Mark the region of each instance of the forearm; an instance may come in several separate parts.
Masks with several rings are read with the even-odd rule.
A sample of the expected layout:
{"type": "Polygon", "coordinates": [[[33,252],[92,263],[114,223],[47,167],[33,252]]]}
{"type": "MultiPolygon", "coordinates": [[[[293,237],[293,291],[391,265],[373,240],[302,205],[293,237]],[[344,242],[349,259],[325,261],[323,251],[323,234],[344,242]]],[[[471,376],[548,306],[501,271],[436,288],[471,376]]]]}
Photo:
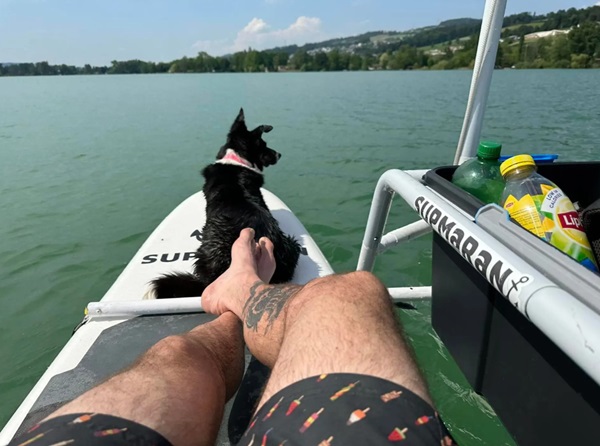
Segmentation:
{"type": "Polygon", "coordinates": [[[244,330],[244,339],[250,351],[262,363],[272,368],[279,354],[284,334],[290,303],[294,297],[303,287],[299,285],[274,285],[266,284],[261,281],[256,281],[249,290],[249,294],[241,314],[244,330]]]}

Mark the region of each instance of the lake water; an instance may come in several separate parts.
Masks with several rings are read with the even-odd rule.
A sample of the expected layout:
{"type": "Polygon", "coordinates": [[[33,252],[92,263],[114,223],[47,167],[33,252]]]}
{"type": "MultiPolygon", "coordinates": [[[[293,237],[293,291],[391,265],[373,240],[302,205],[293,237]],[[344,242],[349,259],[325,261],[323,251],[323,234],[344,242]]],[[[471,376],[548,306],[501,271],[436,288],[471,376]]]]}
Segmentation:
{"type": "MultiPolygon", "coordinates": [[[[212,161],[241,105],[245,108],[248,125],[271,124],[275,129],[265,137],[271,147],[284,154],[278,165],[266,171],[266,187],[277,194],[300,218],[337,272],[355,270],[374,185],[384,170],[424,168],[451,163],[462,122],[471,75],[468,71],[418,72],[154,75],[63,77],[0,78],[0,340],[0,427],[6,421],[69,337],[88,302],[99,300],[154,227],[180,202],[201,187],[200,168],[212,161]]],[[[504,142],[504,152],[559,153],[561,160],[597,159],[600,136],[600,71],[496,71],[482,137],[504,142]]],[[[487,404],[471,391],[429,325],[430,303],[419,303],[416,310],[405,313],[403,319],[441,411],[454,435],[463,444],[508,444],[512,443],[487,404]]],[[[375,272],[389,286],[430,285],[431,239],[426,237],[388,252],[377,261],[375,272]]],[[[417,218],[407,205],[397,201],[389,224],[404,224],[417,218]]]]}

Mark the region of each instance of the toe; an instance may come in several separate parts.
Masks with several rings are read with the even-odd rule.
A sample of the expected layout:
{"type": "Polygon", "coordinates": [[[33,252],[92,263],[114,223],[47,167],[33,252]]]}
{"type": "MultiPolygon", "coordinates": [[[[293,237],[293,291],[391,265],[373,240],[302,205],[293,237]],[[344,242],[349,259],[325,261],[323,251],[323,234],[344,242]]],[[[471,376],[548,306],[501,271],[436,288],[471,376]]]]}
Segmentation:
{"type": "Polygon", "coordinates": [[[261,245],[262,250],[266,250],[271,258],[274,258],[274,246],[272,242],[269,238],[265,237],[263,237],[259,240],[259,244],[261,245]]]}
{"type": "Polygon", "coordinates": [[[244,228],[240,233],[239,240],[243,241],[244,243],[248,243],[248,244],[254,241],[255,232],[253,228],[244,228]]]}
{"type": "Polygon", "coordinates": [[[254,236],[255,232],[252,228],[246,228],[241,231],[239,236],[232,246],[231,250],[232,256],[232,263],[237,259],[243,260],[243,262],[247,262],[249,257],[254,257],[256,249],[256,244],[254,240],[254,236]]]}
{"type": "Polygon", "coordinates": [[[276,268],[276,262],[274,256],[274,248],[272,242],[268,238],[264,237],[259,240],[260,251],[260,255],[258,259],[257,266],[257,272],[261,280],[266,283],[269,283],[273,275],[276,268]]]}

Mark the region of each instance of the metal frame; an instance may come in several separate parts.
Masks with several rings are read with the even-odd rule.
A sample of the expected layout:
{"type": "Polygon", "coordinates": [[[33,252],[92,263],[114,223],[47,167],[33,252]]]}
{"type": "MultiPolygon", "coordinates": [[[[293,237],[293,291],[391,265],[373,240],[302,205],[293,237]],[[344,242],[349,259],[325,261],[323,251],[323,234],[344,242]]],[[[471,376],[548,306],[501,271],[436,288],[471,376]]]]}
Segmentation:
{"type": "MultiPolygon", "coordinates": [[[[376,256],[401,243],[415,239],[431,232],[431,227],[425,221],[420,220],[394,230],[384,235],[383,232],[391,206],[395,190],[389,186],[382,176],[377,185],[373,198],[356,270],[372,271],[376,256]]],[[[431,286],[413,287],[403,287],[389,288],[393,301],[409,301],[415,299],[431,299],[431,286]]],[[[404,173],[416,178],[422,177],[427,170],[412,170],[404,173]]]]}
{"type": "MultiPolygon", "coordinates": [[[[382,234],[394,194],[400,195],[414,210],[418,211],[417,203],[420,198],[434,205],[466,233],[473,236],[481,248],[494,253],[515,271],[531,279],[529,284],[521,288],[517,300],[511,299],[519,311],[535,325],[600,385],[600,315],[593,311],[575,297],[558,286],[540,272],[479,226],[470,218],[448,201],[423,184],[420,179],[423,171],[409,171],[391,170],[384,173],[379,180],[374,194],[357,268],[359,270],[372,270],[376,255],[386,248],[380,241],[387,238],[382,234]]],[[[415,236],[424,232],[420,226],[413,224],[409,235],[415,236]]],[[[498,291],[506,296],[506,289],[499,289],[497,284],[490,282],[498,291]]],[[[456,246],[451,245],[459,254],[464,255],[456,246]]],[[[412,291],[406,288],[408,296],[412,291]]]]}

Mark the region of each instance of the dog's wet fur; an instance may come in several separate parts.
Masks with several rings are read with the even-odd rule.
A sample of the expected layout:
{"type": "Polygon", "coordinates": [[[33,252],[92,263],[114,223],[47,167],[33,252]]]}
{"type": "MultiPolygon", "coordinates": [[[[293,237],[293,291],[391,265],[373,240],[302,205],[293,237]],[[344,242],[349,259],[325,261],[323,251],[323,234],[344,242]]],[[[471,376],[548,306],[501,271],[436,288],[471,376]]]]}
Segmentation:
{"type": "Polygon", "coordinates": [[[173,273],[162,276],[152,281],[155,298],[166,298],[200,296],[206,287],[218,277],[229,267],[231,260],[231,247],[243,228],[250,227],[254,229],[256,241],[263,236],[267,237],[273,242],[276,267],[271,283],[283,283],[291,280],[300,254],[300,246],[296,240],[283,232],[267,207],[260,190],[264,183],[262,172],[265,167],[276,164],[281,155],[268,147],[261,135],[272,130],[271,125],[261,125],[251,131],[247,130],[243,109],[241,109],[228,134],[226,144],[220,148],[216,158],[219,160],[225,157],[228,149],[232,149],[237,155],[253,165],[254,170],[241,165],[216,163],[206,166],[201,173],[205,179],[203,190],[206,200],[206,222],[201,233],[202,245],[198,248],[192,273],[173,273]]]}

